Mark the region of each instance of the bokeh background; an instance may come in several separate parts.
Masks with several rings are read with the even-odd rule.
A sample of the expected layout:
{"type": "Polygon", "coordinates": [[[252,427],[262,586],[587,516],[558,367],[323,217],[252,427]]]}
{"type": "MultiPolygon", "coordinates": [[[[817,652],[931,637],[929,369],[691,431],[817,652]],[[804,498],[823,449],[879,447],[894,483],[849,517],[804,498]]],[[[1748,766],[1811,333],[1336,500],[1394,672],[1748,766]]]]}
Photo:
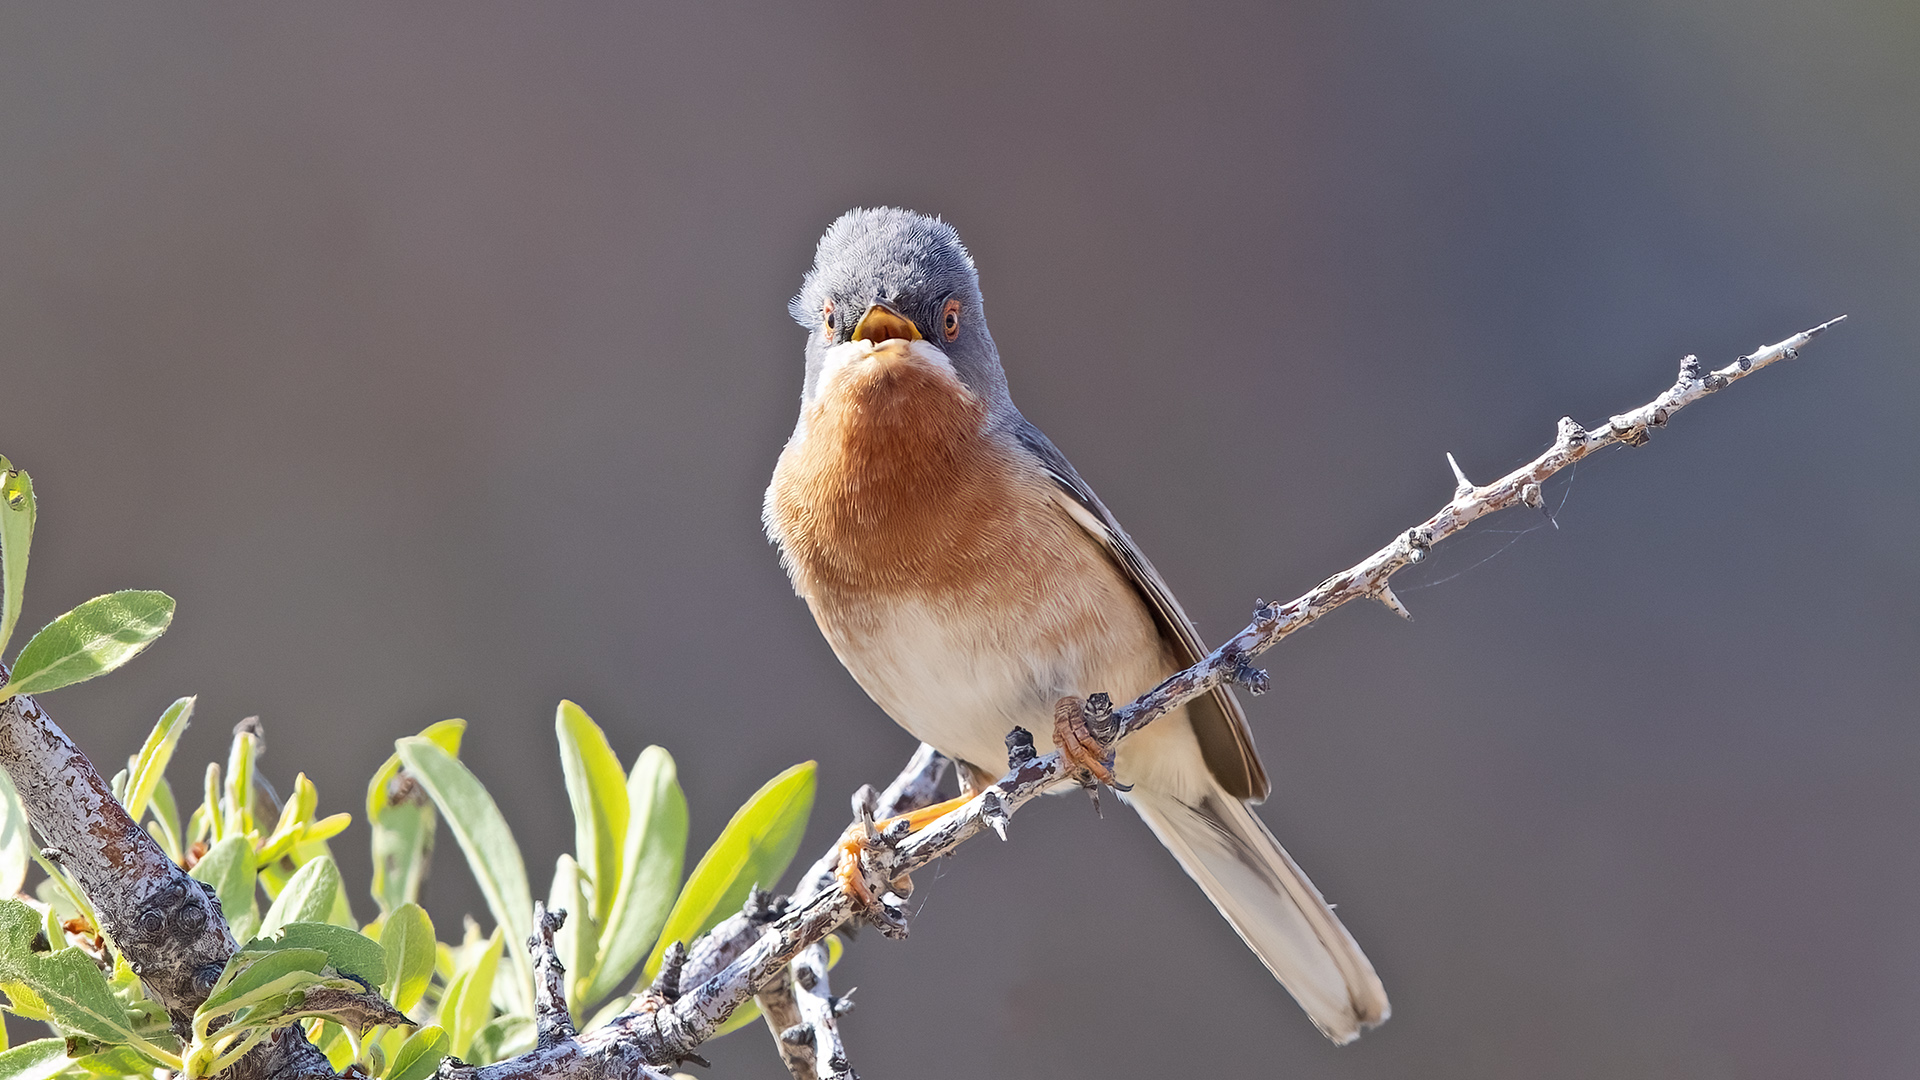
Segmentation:
{"type": "MultiPolygon", "coordinates": [[[[1781,1077],[1910,1075],[1920,1057],[1920,743],[1914,437],[1920,309],[1920,8],[1908,2],[1361,3],[1324,4],[27,5],[0,7],[0,442],[43,493],[27,624],[112,587],[165,588],[180,602],[175,629],[126,671],[48,702],[97,760],[118,759],[177,694],[201,695],[179,768],[221,755],[232,720],[263,716],[274,780],[311,773],[329,810],[354,810],[392,739],[450,715],[471,720],[466,757],[505,805],[542,891],[552,855],[571,844],[550,716],[565,695],[603,721],[623,759],[658,741],[678,756],[698,849],[768,774],[815,757],[823,792],[805,852],[827,844],[856,785],[887,780],[912,747],[835,663],[759,533],[759,497],[797,405],[802,335],[784,312],[822,227],[849,205],[893,203],[947,215],[974,250],[1017,401],[1077,462],[1215,639],[1243,624],[1256,596],[1294,596],[1432,511],[1452,489],[1443,451],[1485,480],[1539,451],[1564,413],[1592,424],[1666,386],[1686,351],[1716,364],[1839,313],[1853,316],[1801,359],[1697,406],[1640,451],[1612,450],[1548,489],[1560,528],[1529,512],[1493,519],[1400,580],[1412,625],[1374,606],[1348,608],[1268,655],[1277,690],[1249,706],[1276,788],[1263,812],[1377,961],[1396,1015],[1353,1048],[1326,1045],[1130,814],[1054,799],[922,879],[910,941],[858,940],[835,981],[862,987],[847,1037],[866,1076],[1781,1077]]],[[[717,1078],[784,1075],[758,1028],[710,1046],[717,1078]]],[[[483,907],[449,841],[429,901],[443,923],[483,907]]],[[[364,825],[336,845],[364,884],[364,825]]]]}

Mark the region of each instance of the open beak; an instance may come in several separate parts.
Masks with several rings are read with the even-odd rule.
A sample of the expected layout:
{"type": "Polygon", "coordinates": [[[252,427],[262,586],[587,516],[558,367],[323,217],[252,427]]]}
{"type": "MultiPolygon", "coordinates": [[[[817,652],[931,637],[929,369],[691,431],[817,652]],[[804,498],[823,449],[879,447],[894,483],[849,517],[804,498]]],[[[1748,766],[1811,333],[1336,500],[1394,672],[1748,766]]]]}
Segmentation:
{"type": "Polygon", "coordinates": [[[912,321],[885,304],[875,303],[868,309],[854,329],[851,340],[879,343],[896,339],[911,341],[922,340],[923,336],[912,321]]]}

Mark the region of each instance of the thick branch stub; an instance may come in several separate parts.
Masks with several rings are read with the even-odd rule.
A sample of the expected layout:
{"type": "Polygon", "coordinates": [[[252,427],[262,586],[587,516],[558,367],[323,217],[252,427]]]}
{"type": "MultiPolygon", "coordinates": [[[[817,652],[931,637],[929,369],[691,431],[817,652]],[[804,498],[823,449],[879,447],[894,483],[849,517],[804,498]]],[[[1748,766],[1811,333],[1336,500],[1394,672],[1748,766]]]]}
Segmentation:
{"type": "Polygon", "coordinates": [[[816,943],[803,949],[791,964],[794,992],[803,1024],[806,1028],[815,1062],[817,1080],[859,1080],[850,1063],[838,1026],[838,1017],[851,1007],[851,1001],[833,998],[828,981],[828,950],[824,944],[816,943]]]}

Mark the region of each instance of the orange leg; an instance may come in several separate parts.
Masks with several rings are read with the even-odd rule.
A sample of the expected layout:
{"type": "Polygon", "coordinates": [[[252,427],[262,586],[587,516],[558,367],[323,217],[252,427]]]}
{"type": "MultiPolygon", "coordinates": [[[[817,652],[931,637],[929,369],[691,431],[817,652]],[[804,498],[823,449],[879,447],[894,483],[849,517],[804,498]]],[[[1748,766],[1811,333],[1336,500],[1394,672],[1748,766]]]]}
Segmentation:
{"type": "MultiPolygon", "coordinates": [[[[870,907],[878,900],[866,885],[858,867],[859,856],[868,845],[863,827],[857,824],[845,832],[837,844],[842,856],[835,874],[859,907],[870,907]]],[[[883,832],[900,820],[908,821],[911,831],[917,831],[969,801],[972,796],[965,794],[903,815],[878,821],[874,825],[876,831],[883,832]]]]}

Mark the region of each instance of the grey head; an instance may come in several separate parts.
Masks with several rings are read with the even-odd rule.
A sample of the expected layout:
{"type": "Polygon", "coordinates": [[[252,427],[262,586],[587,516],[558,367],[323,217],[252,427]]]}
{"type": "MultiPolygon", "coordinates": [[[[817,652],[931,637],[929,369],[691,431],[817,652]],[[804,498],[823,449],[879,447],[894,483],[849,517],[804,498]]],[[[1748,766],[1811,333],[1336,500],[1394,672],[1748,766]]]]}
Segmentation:
{"type": "Polygon", "coordinates": [[[1003,372],[985,320],[975,265],[955,230],[940,219],[897,208],[851,209],[833,223],[819,241],[814,262],[789,308],[793,318],[809,332],[803,402],[812,402],[825,351],[853,339],[857,330],[868,336],[896,327],[925,340],[946,354],[960,380],[996,413],[1012,413],[1003,372]]]}

